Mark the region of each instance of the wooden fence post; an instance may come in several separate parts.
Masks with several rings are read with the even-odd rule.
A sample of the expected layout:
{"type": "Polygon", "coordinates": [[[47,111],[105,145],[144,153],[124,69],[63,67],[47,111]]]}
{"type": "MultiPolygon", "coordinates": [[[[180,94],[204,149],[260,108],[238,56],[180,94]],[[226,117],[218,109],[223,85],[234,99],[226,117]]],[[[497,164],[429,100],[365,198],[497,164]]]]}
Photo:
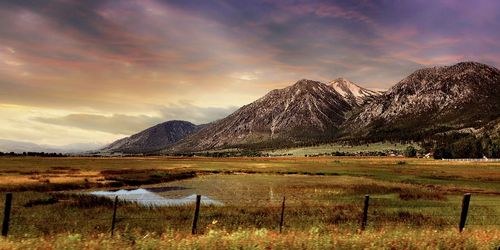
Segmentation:
{"type": "Polygon", "coordinates": [[[282,233],[282,230],[284,222],[284,218],[285,204],[285,196],[283,197],[282,208],[281,212],[280,227],[280,233],[282,233]]]}
{"type": "Polygon", "coordinates": [[[9,227],[10,217],[12,202],[12,193],[7,193],[6,196],[4,211],[4,215],[2,227],[2,236],[5,236],[5,238],[8,234],[9,227]]]}
{"type": "Polygon", "coordinates": [[[112,221],[111,226],[111,236],[115,235],[114,234],[114,230],[116,221],[116,216],[118,200],[118,196],[115,196],[114,205],[112,221]]]}
{"type": "Polygon", "coordinates": [[[194,217],[192,227],[192,233],[193,235],[197,233],[197,223],[199,215],[200,206],[201,200],[201,195],[197,195],[196,198],[196,204],[194,217]]]}
{"type": "Polygon", "coordinates": [[[361,229],[362,231],[365,230],[365,229],[367,225],[368,210],[369,204],[369,195],[365,195],[364,204],[363,214],[362,218],[361,229]]]}
{"type": "Polygon", "coordinates": [[[470,200],[471,195],[470,193],[466,193],[463,198],[462,205],[462,209],[460,219],[459,227],[459,231],[462,232],[465,226],[466,221],[467,217],[470,200]]]}

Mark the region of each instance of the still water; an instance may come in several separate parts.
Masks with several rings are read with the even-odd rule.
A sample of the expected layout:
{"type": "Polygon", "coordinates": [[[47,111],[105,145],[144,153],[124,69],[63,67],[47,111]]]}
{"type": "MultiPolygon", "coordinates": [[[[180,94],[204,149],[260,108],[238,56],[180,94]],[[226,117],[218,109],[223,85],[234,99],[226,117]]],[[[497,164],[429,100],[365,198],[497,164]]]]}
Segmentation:
{"type": "MultiPolygon", "coordinates": [[[[107,197],[113,199],[117,196],[119,200],[136,203],[140,205],[148,207],[171,206],[180,206],[185,205],[192,204],[196,202],[196,194],[189,195],[181,198],[168,198],[155,193],[156,189],[146,189],[140,188],[138,189],[127,190],[107,191],[98,191],[90,192],[91,195],[107,197]]],[[[201,198],[201,205],[214,205],[221,206],[224,204],[221,202],[202,195],[201,198]]]]}

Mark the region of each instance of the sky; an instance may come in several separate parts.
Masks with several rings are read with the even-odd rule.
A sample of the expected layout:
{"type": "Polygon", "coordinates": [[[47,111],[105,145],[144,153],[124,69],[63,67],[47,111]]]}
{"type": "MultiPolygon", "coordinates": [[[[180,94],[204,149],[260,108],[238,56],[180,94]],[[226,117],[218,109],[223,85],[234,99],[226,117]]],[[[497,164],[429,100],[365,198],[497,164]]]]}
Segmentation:
{"type": "Polygon", "coordinates": [[[419,68],[452,64],[462,61],[478,61],[498,68],[500,64],[500,0],[375,1],[281,1],[174,0],[170,1],[150,0],[87,0],[83,1],[61,0],[48,1],[0,0],[0,139],[56,145],[76,143],[108,143],[167,120],[178,119],[200,124],[216,120],[257,99],[273,89],[286,87],[303,78],[326,82],[342,76],[366,88],[385,90],[419,68]]]}

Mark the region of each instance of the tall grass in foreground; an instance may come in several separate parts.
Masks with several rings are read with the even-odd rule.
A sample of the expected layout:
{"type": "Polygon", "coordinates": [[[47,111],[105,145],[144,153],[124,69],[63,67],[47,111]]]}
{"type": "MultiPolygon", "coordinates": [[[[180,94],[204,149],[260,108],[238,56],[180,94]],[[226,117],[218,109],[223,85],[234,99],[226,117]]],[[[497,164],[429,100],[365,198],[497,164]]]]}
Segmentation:
{"type": "MultiPolygon", "coordinates": [[[[89,197],[84,199],[30,207],[16,207],[13,211],[9,237],[21,239],[44,237],[66,233],[79,234],[84,236],[103,234],[109,235],[112,215],[112,201],[98,197],[89,197]]],[[[446,206],[429,207],[425,204],[411,202],[400,207],[395,204],[383,204],[384,200],[373,199],[373,207],[369,210],[368,223],[368,229],[372,231],[387,230],[435,230],[439,232],[457,231],[460,210],[446,206]],[[416,206],[412,209],[409,205],[416,206]]],[[[360,228],[362,207],[351,203],[334,203],[328,204],[308,202],[287,205],[285,212],[284,232],[306,232],[313,227],[317,228],[322,233],[338,230],[354,233],[360,228]]],[[[172,230],[182,235],[189,233],[192,226],[194,206],[189,206],[146,208],[131,204],[120,204],[117,213],[116,230],[126,235],[135,234],[139,235],[160,234],[166,230],[172,230]]],[[[208,234],[213,230],[218,230],[230,233],[246,230],[252,231],[262,229],[278,232],[281,211],[280,204],[264,206],[202,206],[198,226],[199,234],[208,234]]],[[[491,228],[499,229],[498,216],[490,209],[471,208],[467,223],[466,230],[476,231],[491,228]]]]}
{"type": "Polygon", "coordinates": [[[108,234],[97,234],[84,236],[80,234],[63,233],[49,236],[19,240],[4,238],[0,239],[0,249],[7,249],[139,249],[497,249],[500,245],[500,229],[494,229],[485,230],[481,229],[466,231],[461,234],[454,230],[437,231],[425,229],[421,230],[393,229],[369,230],[362,233],[338,230],[324,231],[319,228],[313,227],[305,231],[292,231],[282,234],[264,229],[249,229],[230,232],[218,230],[210,230],[206,234],[194,236],[184,233],[169,231],[160,235],[153,233],[148,234],[128,233],[118,233],[114,238],[110,238],[108,234]]]}

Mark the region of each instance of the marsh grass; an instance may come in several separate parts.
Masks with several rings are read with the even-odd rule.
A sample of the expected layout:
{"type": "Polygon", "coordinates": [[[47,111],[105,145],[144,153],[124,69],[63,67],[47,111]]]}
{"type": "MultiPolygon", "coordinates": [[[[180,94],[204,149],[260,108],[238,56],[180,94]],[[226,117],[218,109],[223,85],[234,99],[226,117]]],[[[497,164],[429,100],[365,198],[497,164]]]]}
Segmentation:
{"type": "Polygon", "coordinates": [[[134,169],[127,169],[123,170],[104,170],[100,172],[104,177],[105,180],[112,181],[114,182],[113,186],[135,186],[151,184],[155,184],[159,183],[185,179],[192,178],[196,177],[196,172],[192,171],[169,171],[149,169],[136,170],[134,169]]]}
{"type": "Polygon", "coordinates": [[[71,167],[69,170],[57,170],[55,175],[41,174],[35,171],[31,172],[14,172],[20,175],[29,175],[29,179],[35,180],[38,182],[22,183],[17,185],[9,184],[0,184],[0,192],[14,192],[35,191],[39,192],[60,191],[74,190],[96,188],[107,188],[129,186],[136,186],[161,183],[197,177],[195,171],[176,171],[154,170],[135,170],[131,169],[119,170],[104,170],[100,172],[101,178],[96,178],[95,181],[90,181],[88,177],[84,175],[77,175],[78,179],[66,182],[52,183],[49,177],[59,177],[62,175],[69,177],[67,172],[76,173],[71,167]]]}
{"type": "MultiPolygon", "coordinates": [[[[22,177],[21,173],[25,173],[29,176],[35,174],[30,172],[38,172],[37,174],[52,170],[79,171],[83,173],[90,171],[95,172],[99,175],[100,171],[113,170],[125,170],[129,169],[138,170],[186,171],[224,173],[242,172],[249,173],[290,173],[316,175],[314,174],[329,175],[367,176],[374,179],[397,182],[405,181],[417,184],[430,184],[444,186],[457,186],[463,188],[487,189],[496,191],[500,190],[500,162],[452,162],[410,158],[352,157],[280,158],[202,158],[144,157],[109,158],[80,158],[76,157],[60,158],[18,157],[1,157],[0,162],[0,183],[12,183],[8,185],[25,185],[26,181],[13,182],[11,181],[22,177]],[[408,163],[403,167],[396,167],[398,161],[404,161],[408,163]]],[[[74,179],[67,182],[76,182],[84,180],[75,177],[74,179]]],[[[1,191],[6,191],[6,186],[0,184],[1,191]]],[[[101,175],[96,178],[103,178],[101,175]]]]}
{"type": "Polygon", "coordinates": [[[421,188],[420,189],[416,188],[412,188],[414,189],[404,189],[399,192],[399,198],[402,200],[416,200],[420,199],[431,200],[445,200],[447,199],[445,195],[442,191],[436,190],[429,190],[421,188]]]}

